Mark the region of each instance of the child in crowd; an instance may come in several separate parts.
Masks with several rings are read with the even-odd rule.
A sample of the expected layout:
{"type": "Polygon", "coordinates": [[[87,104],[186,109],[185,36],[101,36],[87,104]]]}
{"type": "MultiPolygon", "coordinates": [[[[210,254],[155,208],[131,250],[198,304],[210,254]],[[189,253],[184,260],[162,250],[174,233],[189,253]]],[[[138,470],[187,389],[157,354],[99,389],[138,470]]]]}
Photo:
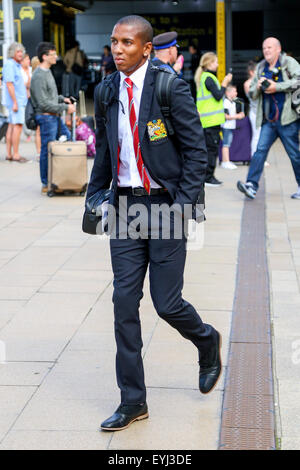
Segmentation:
{"type": "MultiPolygon", "coordinates": [[[[90,157],[94,157],[96,153],[95,143],[96,144],[95,134],[91,128],[77,116],[76,117],[76,141],[85,141],[87,146],[87,156],[90,157]]],[[[68,117],[66,120],[66,124],[71,130],[71,119],[68,117]]]]}
{"type": "Polygon", "coordinates": [[[237,97],[237,88],[233,85],[229,85],[226,89],[224,103],[224,108],[226,121],[222,126],[223,139],[222,156],[222,160],[221,167],[227,169],[235,169],[238,167],[230,161],[229,155],[229,151],[233,138],[233,131],[236,127],[236,120],[243,119],[245,116],[244,112],[237,113],[235,100],[237,97]]]}

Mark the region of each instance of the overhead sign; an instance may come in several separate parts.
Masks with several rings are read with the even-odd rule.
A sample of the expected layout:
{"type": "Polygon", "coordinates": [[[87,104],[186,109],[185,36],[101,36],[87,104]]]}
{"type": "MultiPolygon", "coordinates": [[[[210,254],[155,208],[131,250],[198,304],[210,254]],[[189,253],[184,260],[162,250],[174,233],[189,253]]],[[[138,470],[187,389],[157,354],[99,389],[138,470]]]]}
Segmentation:
{"type": "Polygon", "coordinates": [[[166,14],[160,14],[152,13],[143,15],[152,25],[154,32],[154,36],[170,31],[177,31],[178,35],[178,42],[182,50],[188,50],[189,43],[192,43],[197,46],[201,50],[215,50],[215,17],[214,13],[204,12],[199,15],[192,13],[183,13],[170,15],[166,14]]]}
{"type": "Polygon", "coordinates": [[[22,20],[28,19],[30,20],[34,20],[35,16],[35,12],[33,8],[30,6],[24,6],[20,9],[19,14],[19,18],[22,20]]]}
{"type": "Polygon", "coordinates": [[[216,0],[216,35],[217,53],[218,61],[219,65],[217,75],[219,81],[222,82],[222,81],[226,74],[226,41],[225,18],[225,0],[216,0]]]}

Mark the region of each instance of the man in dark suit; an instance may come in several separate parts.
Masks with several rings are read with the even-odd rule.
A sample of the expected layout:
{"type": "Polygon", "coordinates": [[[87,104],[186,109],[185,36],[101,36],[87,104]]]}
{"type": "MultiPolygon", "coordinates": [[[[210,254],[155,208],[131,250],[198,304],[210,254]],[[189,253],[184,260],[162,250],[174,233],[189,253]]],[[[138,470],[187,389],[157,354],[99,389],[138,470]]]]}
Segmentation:
{"type": "MultiPolygon", "coordinates": [[[[142,344],[139,314],[139,304],[143,294],[143,282],[149,265],[149,272],[151,296],[158,315],[166,321],[184,337],[192,341],[198,350],[200,369],[199,388],[202,393],[209,393],[215,385],[221,373],[220,335],[212,326],[204,324],[192,305],[182,298],[183,276],[186,254],[186,239],[184,234],[179,238],[175,237],[173,225],[168,239],[161,237],[161,225],[158,238],[153,233],[150,224],[138,237],[129,235],[134,219],[132,212],[136,204],[145,209],[147,218],[158,205],[176,206],[177,215],[184,206],[194,206],[205,179],[207,156],[204,137],[197,111],[187,84],[178,78],[174,79],[171,96],[171,115],[175,136],[170,138],[155,93],[155,81],[158,71],[149,63],[153,33],[150,23],[138,15],[121,18],[114,28],[111,36],[112,52],[118,72],[110,80],[111,93],[106,119],[102,118],[95,91],[95,110],[97,126],[97,151],[88,191],[87,198],[111,187],[110,203],[115,207],[117,216],[115,236],[111,236],[111,257],[114,276],[114,294],[115,334],[117,346],[116,366],[117,382],[121,392],[121,404],[113,415],[101,424],[101,430],[112,431],[125,429],[134,421],[145,419],[148,415],[142,358],[141,354],[142,344]],[[120,201],[125,195],[128,209],[125,224],[129,231],[125,237],[120,228],[124,221],[123,209],[120,201]]],[[[185,219],[180,215],[181,225],[185,219]]]]}

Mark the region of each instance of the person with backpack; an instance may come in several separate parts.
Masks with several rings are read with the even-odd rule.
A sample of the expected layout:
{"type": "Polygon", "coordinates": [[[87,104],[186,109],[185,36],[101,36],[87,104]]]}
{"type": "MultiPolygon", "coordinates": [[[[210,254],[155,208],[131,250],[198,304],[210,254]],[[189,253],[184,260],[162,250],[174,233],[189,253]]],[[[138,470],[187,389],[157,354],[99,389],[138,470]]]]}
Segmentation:
{"type": "Polygon", "coordinates": [[[175,75],[169,83],[171,91],[163,94],[171,97],[169,115],[171,127],[167,123],[156,95],[156,87],[159,77],[174,76],[152,65],[149,59],[152,47],[153,30],[149,22],[140,16],[132,15],[120,19],[114,27],[111,38],[112,51],[117,71],[98,85],[95,91],[96,143],[96,155],[87,193],[86,208],[92,199],[109,193],[109,204],[116,211],[115,232],[110,235],[111,258],[114,277],[114,291],[113,295],[115,335],[117,347],[116,366],[117,382],[121,392],[121,403],[115,413],[101,424],[101,430],[106,431],[124,430],[133,422],[148,418],[148,413],[142,356],[142,342],[139,315],[139,306],[143,293],[144,279],[149,266],[150,287],[152,299],[157,313],[183,336],[195,344],[200,365],[199,388],[202,393],[208,393],[214,388],[221,373],[221,335],[210,325],[204,324],[193,306],[182,298],[183,278],[186,255],[186,238],[184,234],[177,238],[172,227],[168,237],[162,237],[162,222],[159,218],[157,237],[152,233],[152,215],[159,206],[169,209],[171,222],[176,218],[182,226],[184,222],[183,209],[195,206],[203,187],[207,162],[207,154],[203,132],[198,115],[188,84],[175,75]],[[136,220],[132,215],[137,206],[145,217],[135,229],[136,220]],[[105,100],[100,99],[105,86],[105,100]],[[127,207],[124,213],[124,203],[127,207]]]}

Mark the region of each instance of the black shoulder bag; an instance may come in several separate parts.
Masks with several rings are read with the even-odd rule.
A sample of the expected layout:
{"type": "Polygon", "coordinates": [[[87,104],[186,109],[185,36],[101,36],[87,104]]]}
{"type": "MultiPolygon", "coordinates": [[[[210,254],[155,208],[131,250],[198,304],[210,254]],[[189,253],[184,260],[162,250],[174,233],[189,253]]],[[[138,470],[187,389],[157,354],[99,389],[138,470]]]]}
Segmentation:
{"type": "Polygon", "coordinates": [[[31,130],[36,130],[38,126],[37,125],[35,118],[35,111],[32,102],[31,98],[28,98],[28,100],[25,109],[25,119],[26,127],[31,130]]]}
{"type": "MultiPolygon", "coordinates": [[[[103,203],[108,201],[110,197],[111,192],[110,188],[105,190],[101,190],[88,198],[85,204],[85,211],[83,216],[82,227],[83,232],[88,233],[93,235],[98,234],[102,234],[102,211],[101,207],[103,203]]],[[[116,74],[114,73],[105,78],[98,86],[97,91],[96,99],[99,105],[100,115],[106,125],[107,109],[111,101],[113,89],[112,80],[116,74]]]]}

